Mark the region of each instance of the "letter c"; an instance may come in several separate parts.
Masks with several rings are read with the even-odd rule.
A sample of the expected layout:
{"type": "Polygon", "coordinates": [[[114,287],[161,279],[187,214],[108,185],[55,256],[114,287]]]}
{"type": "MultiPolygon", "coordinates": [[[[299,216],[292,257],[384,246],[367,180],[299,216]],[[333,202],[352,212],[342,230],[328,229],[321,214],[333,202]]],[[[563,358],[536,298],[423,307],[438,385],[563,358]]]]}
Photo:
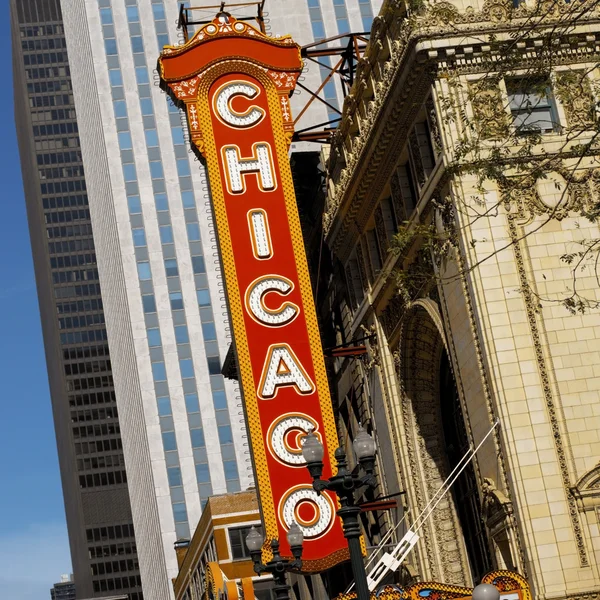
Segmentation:
{"type": "Polygon", "coordinates": [[[250,99],[257,97],[260,93],[260,89],[256,86],[248,82],[240,81],[233,81],[227,83],[219,88],[215,95],[214,104],[216,113],[222,121],[226,124],[236,128],[246,128],[251,127],[257,124],[264,118],[265,111],[261,108],[252,104],[245,112],[241,113],[234,110],[231,105],[231,100],[238,95],[250,99]]]}
{"type": "Polygon", "coordinates": [[[259,278],[250,284],[246,292],[246,307],[250,315],[261,324],[272,327],[277,327],[285,325],[295,319],[299,312],[299,307],[288,301],[283,303],[278,309],[272,310],[267,307],[264,303],[264,298],[268,292],[278,292],[285,296],[293,290],[293,283],[285,277],[274,275],[267,275],[269,276],[259,278]]]}

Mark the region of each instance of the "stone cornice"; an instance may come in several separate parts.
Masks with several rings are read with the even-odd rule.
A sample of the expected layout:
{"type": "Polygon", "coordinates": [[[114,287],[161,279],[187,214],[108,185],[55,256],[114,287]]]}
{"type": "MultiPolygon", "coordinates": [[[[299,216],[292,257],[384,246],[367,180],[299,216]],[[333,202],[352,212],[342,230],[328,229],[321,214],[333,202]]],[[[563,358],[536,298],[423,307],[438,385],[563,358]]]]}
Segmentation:
{"type": "Polygon", "coordinates": [[[600,600],[600,592],[596,590],[591,590],[587,591],[582,591],[582,592],[565,595],[556,599],[553,598],[552,600],[600,600]]]}
{"type": "Polygon", "coordinates": [[[483,72],[493,68],[509,47],[515,62],[525,64],[541,56],[549,65],[591,61],[600,55],[600,18],[592,0],[585,0],[577,5],[582,10],[589,4],[591,11],[561,35],[557,35],[555,29],[559,22],[563,28],[574,5],[542,0],[533,8],[512,9],[511,4],[502,0],[487,0],[481,12],[470,10],[460,13],[450,2],[431,3],[422,16],[408,14],[405,3],[399,0],[388,0],[384,4],[380,15],[374,21],[369,48],[359,63],[354,86],[345,101],[342,121],[334,136],[328,168],[328,194],[323,221],[325,234],[330,247],[343,259],[348,254],[347,243],[360,233],[391,174],[419,108],[436,76],[440,71],[483,72]],[[535,28],[520,39],[515,40],[515,34],[535,18],[535,28]],[[598,24],[598,33],[590,33],[590,23],[598,24]],[[544,59],[543,51],[548,51],[548,58],[544,59]],[[553,45],[544,44],[550,38],[553,45]]]}

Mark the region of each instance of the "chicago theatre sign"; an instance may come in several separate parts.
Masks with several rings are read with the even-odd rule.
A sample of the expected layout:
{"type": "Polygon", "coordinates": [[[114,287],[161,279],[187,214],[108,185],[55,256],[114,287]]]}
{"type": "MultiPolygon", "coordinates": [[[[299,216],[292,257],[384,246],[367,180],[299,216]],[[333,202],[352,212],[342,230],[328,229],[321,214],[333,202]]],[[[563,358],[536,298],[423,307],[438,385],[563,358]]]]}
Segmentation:
{"type": "Polygon", "coordinates": [[[274,39],[222,12],[214,21],[202,27],[186,45],[165,48],[158,61],[162,86],[186,111],[192,143],[206,161],[238,363],[260,502],[267,539],[279,538],[284,556],[291,556],[285,534],[295,519],[302,526],[305,537],[302,570],[318,572],[349,557],[339,518],[335,517],[336,499],[330,492],[315,494],[301,453],[300,438],[312,428],[326,446],[324,476],[331,477],[337,438],[288,155],[293,128],[289,99],[303,66],[299,48],[289,36],[274,39]]]}

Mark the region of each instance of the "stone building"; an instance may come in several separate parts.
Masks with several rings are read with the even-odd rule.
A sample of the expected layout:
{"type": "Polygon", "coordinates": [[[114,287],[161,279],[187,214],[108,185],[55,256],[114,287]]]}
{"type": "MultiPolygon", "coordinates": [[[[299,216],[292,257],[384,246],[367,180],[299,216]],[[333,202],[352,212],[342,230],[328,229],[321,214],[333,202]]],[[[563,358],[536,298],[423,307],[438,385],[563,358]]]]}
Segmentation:
{"type": "MultiPolygon", "coordinates": [[[[239,582],[243,578],[254,577],[253,565],[245,541],[252,525],[259,528],[261,524],[257,498],[255,491],[246,491],[233,494],[212,496],[208,501],[192,539],[176,543],[176,548],[179,570],[178,576],[173,581],[176,600],[200,597],[206,592],[205,583],[209,563],[217,563],[227,580],[239,582]]],[[[257,585],[257,596],[260,596],[261,588],[257,585]]]]}
{"type": "MultiPolygon", "coordinates": [[[[335,357],[331,373],[337,389],[340,438],[350,440],[360,420],[376,433],[380,443],[381,495],[402,492],[407,523],[414,520],[470,446],[479,444],[496,420],[500,422],[422,529],[402,576],[470,586],[493,568],[511,568],[527,576],[536,598],[597,599],[600,588],[600,294],[597,265],[599,192],[596,100],[599,78],[600,12],[596,2],[565,3],[554,0],[518,3],[503,0],[435,2],[386,1],[374,22],[369,49],[360,64],[327,160],[327,189],[323,225],[326,244],[320,282],[329,282],[318,298],[322,318],[339,345],[359,345],[368,336],[368,359],[335,357]]],[[[376,523],[364,521],[370,533],[376,523]]]]}

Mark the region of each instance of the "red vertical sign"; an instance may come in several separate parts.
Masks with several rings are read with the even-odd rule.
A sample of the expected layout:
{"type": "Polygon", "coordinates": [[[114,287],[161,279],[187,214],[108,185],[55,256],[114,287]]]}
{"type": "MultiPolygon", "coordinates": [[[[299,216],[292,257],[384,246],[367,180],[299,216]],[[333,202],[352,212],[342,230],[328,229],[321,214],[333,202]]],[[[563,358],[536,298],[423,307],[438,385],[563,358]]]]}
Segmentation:
{"type": "Polygon", "coordinates": [[[315,493],[301,453],[300,438],[312,429],[320,437],[326,449],[324,477],[330,476],[337,438],[324,362],[288,157],[288,148],[293,128],[289,98],[302,67],[298,46],[288,37],[274,39],[225,14],[201,29],[185,46],[165,49],[159,61],[162,83],[186,107],[192,141],[206,160],[251,444],[261,508],[268,538],[279,538],[284,555],[291,556],[285,534],[294,520],[303,528],[304,536],[303,570],[319,571],[348,558],[348,550],[336,512],[336,497],[329,492],[315,493]]]}

